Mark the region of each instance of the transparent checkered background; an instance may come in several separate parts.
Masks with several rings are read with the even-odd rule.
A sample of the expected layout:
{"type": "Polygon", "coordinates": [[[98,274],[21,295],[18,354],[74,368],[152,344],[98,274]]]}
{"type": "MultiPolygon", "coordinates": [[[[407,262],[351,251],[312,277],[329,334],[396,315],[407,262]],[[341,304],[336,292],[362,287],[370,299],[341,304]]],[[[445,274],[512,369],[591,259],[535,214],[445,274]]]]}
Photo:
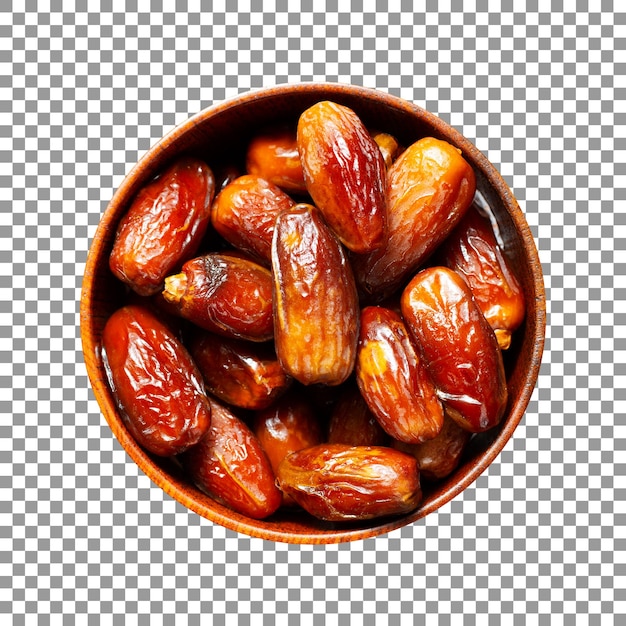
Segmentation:
{"type": "Polygon", "coordinates": [[[619,0],[465,1],[227,1],[146,0],[4,1],[0,9],[0,233],[0,375],[2,418],[0,425],[0,610],[16,624],[174,623],[175,615],[191,623],[336,624],[352,617],[353,624],[626,624],[626,467],[625,354],[626,48],[626,15],[619,0]],[[189,512],[148,481],[112,437],[89,388],[81,353],[78,312],[82,272],[89,242],[113,192],[139,157],[170,128],[209,105],[261,86],[310,80],[348,82],[379,88],[424,106],[466,134],[502,172],[525,210],[541,254],[549,303],[546,351],[538,385],[523,422],[499,458],[471,488],[425,520],[376,539],[328,547],[275,544],[230,532],[189,512]]]}

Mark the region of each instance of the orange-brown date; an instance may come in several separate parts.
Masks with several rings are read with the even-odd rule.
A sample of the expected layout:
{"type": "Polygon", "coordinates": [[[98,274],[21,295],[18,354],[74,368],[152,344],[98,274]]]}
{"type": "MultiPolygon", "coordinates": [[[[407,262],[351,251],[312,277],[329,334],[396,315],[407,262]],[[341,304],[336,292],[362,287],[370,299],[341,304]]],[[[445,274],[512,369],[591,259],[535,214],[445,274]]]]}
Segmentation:
{"type": "Polygon", "coordinates": [[[312,106],[300,115],[297,131],[297,141],[306,183],[309,194],[331,228],[346,247],[354,252],[363,253],[379,248],[384,240],[386,229],[385,179],[386,171],[381,151],[357,115],[350,108],[324,100],[312,106]]]}
{"type": "Polygon", "coordinates": [[[211,420],[211,407],[205,391],[201,375],[187,350],[167,326],[162,323],[149,309],[136,305],[128,305],[116,311],[108,320],[104,328],[102,338],[103,357],[111,389],[119,408],[123,421],[138,444],[148,451],[160,456],[171,456],[182,452],[199,441],[209,427],[211,420]]]}
{"type": "Polygon", "coordinates": [[[345,381],[353,370],[356,352],[359,317],[358,301],[354,279],[343,248],[326,224],[315,206],[301,204],[277,218],[273,240],[272,261],[274,284],[274,333],[277,355],[283,367],[292,377],[306,385],[321,383],[334,386],[345,381]]]}
{"type": "Polygon", "coordinates": [[[222,335],[256,341],[266,341],[273,337],[272,278],[270,271],[258,264],[239,255],[224,253],[210,253],[186,262],[182,268],[182,272],[165,278],[164,298],[176,308],[178,314],[204,329],[222,335]]]}
{"type": "Polygon", "coordinates": [[[196,485],[207,494],[224,505],[244,515],[257,519],[266,518],[277,510],[281,503],[282,496],[275,483],[275,475],[267,458],[257,438],[248,426],[230,410],[211,398],[212,419],[211,425],[205,437],[182,456],[182,463],[196,485]]]}
{"type": "Polygon", "coordinates": [[[265,342],[261,343],[226,337],[200,330],[189,339],[189,349],[204,379],[206,390],[223,402],[243,409],[256,410],[269,406],[289,388],[291,380],[280,366],[272,346],[265,342]]]}
{"type": "Polygon", "coordinates": [[[328,426],[328,443],[339,443],[353,445],[387,445],[389,438],[367,405],[356,385],[349,385],[343,392],[333,407],[328,426]]]}
{"type": "Polygon", "coordinates": [[[302,166],[298,149],[295,129],[287,128],[273,128],[259,134],[253,138],[248,147],[246,155],[246,168],[248,173],[261,177],[288,192],[298,195],[306,194],[306,188],[302,166]]]}
{"type": "Polygon", "coordinates": [[[402,150],[402,149],[397,140],[394,136],[383,132],[377,132],[372,135],[382,154],[386,168],[389,169],[402,150]]]}
{"type": "Polygon", "coordinates": [[[271,245],[275,220],[278,214],[293,207],[296,203],[277,186],[258,176],[245,175],[237,178],[224,187],[216,197],[211,210],[211,218],[214,229],[227,241],[237,248],[252,255],[265,265],[271,262],[271,245]]]}
{"type": "Polygon", "coordinates": [[[521,324],[525,315],[525,303],[521,287],[495,236],[490,220],[480,214],[475,207],[471,207],[465,216],[442,245],[440,262],[460,274],[467,282],[475,299],[494,331],[501,349],[509,349],[511,342],[512,334],[521,324]]]}
{"type": "Polygon", "coordinates": [[[210,224],[210,208],[215,191],[215,181],[213,173],[205,163],[193,158],[184,158],[178,161],[153,181],[140,190],[131,206],[120,222],[109,260],[110,269],[117,278],[128,285],[140,295],[151,295],[161,290],[164,278],[182,263],[194,255],[210,224]]]}
{"type": "Polygon", "coordinates": [[[446,237],[462,217],[470,205],[475,192],[475,176],[471,167],[454,146],[442,140],[426,137],[412,144],[398,157],[387,173],[387,236],[382,247],[366,255],[354,255],[353,262],[355,277],[361,291],[376,300],[380,301],[398,289],[446,237]]]}
{"type": "MultiPolygon", "coordinates": [[[[253,430],[266,454],[275,473],[283,459],[290,453],[324,442],[321,426],[318,417],[310,404],[300,397],[294,394],[288,393],[277,401],[274,405],[256,413],[253,419],[253,430]]],[[[294,502],[288,497],[283,497],[283,504],[293,506],[294,502]]]]}
{"type": "Polygon", "coordinates": [[[279,487],[310,514],[319,519],[330,521],[362,520],[408,513],[418,507],[422,497],[418,465],[413,456],[389,447],[379,446],[353,446],[342,444],[321,444],[289,454],[278,467],[277,478],[279,487]]]}
{"type": "Polygon", "coordinates": [[[460,275],[446,267],[433,267],[421,271],[413,277],[403,292],[401,300],[402,313],[407,327],[426,365],[447,413],[470,432],[480,432],[490,429],[499,423],[506,407],[508,393],[502,357],[494,332],[477,305],[467,284],[460,275]]]}
{"type": "Polygon", "coordinates": [[[418,461],[421,477],[426,480],[439,480],[448,476],[458,467],[466,446],[472,434],[462,427],[453,419],[446,415],[440,433],[434,438],[419,444],[409,444],[398,441],[393,442],[393,447],[413,455],[418,461]]]}
{"type": "Polygon", "coordinates": [[[443,423],[443,408],[437,396],[435,387],[423,361],[417,353],[402,318],[391,310],[376,306],[369,306],[362,309],[359,344],[356,365],[357,382],[362,395],[383,429],[395,439],[409,443],[420,443],[438,435],[443,423]]]}

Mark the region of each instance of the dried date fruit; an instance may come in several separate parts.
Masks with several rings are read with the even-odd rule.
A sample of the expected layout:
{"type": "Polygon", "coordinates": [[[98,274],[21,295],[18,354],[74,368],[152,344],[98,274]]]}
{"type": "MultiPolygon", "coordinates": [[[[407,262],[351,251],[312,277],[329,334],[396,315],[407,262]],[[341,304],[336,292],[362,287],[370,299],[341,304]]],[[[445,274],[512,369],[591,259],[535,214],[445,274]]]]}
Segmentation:
{"type": "Polygon", "coordinates": [[[402,150],[396,138],[392,135],[382,132],[377,132],[372,135],[382,154],[386,168],[389,169],[402,150]]]}
{"type": "Polygon", "coordinates": [[[273,347],[267,343],[253,343],[248,341],[226,337],[203,331],[195,332],[189,343],[189,349],[203,377],[207,391],[223,402],[245,409],[254,410],[266,408],[282,395],[290,386],[291,380],[280,366],[273,347]]]}
{"type": "Polygon", "coordinates": [[[227,253],[210,253],[185,262],[181,273],[166,277],[163,297],[176,308],[178,314],[204,329],[224,336],[241,338],[253,341],[265,341],[273,338],[272,287],[272,277],[269,270],[256,263],[241,256],[227,253]]]}
{"type": "Polygon", "coordinates": [[[211,407],[205,391],[201,375],[187,350],[167,326],[162,323],[149,309],[136,305],[128,305],[114,312],[104,327],[102,338],[103,357],[108,379],[122,418],[129,431],[140,446],[159,456],[171,456],[182,452],[199,441],[209,427],[211,419],[211,407]]]}
{"type": "Polygon", "coordinates": [[[237,248],[251,254],[261,262],[269,265],[271,258],[271,245],[275,220],[278,214],[293,207],[296,203],[288,195],[275,185],[258,176],[246,175],[237,178],[230,183],[217,195],[211,210],[211,218],[214,229],[227,241],[237,248]]]}
{"type": "Polygon", "coordinates": [[[212,419],[211,425],[207,433],[198,444],[189,449],[182,457],[182,463],[196,485],[205,493],[219,502],[239,513],[255,519],[263,519],[275,512],[281,504],[282,496],[276,485],[274,472],[257,438],[248,426],[230,410],[211,398],[212,419]]]}
{"type": "Polygon", "coordinates": [[[302,204],[276,218],[272,252],[272,263],[274,283],[274,332],[277,355],[286,372],[305,385],[320,383],[337,385],[345,381],[352,371],[356,354],[359,315],[358,300],[353,277],[343,248],[328,227],[315,207],[302,204]]]}
{"type": "MultiPolygon", "coordinates": [[[[253,429],[265,452],[275,473],[283,459],[291,453],[323,442],[322,429],[316,414],[311,405],[299,396],[289,393],[278,400],[274,405],[256,413],[253,419],[253,429]]],[[[293,506],[295,503],[286,495],[283,499],[283,505],[293,506]]]]}
{"type": "Polygon", "coordinates": [[[385,235],[386,210],[385,195],[385,166],[380,149],[354,111],[344,106],[332,102],[324,101],[311,106],[300,116],[297,131],[297,141],[306,184],[309,194],[331,228],[347,248],[358,253],[368,252],[381,246],[385,235]]]}
{"type": "Polygon", "coordinates": [[[448,414],[470,432],[480,432],[490,429],[499,423],[506,407],[508,393],[502,357],[494,332],[477,305],[467,284],[460,275],[446,267],[433,267],[421,271],[413,277],[403,292],[401,300],[401,308],[406,325],[427,368],[448,414]]]}
{"type": "Polygon", "coordinates": [[[161,290],[164,278],[182,263],[193,256],[198,249],[210,223],[210,208],[215,192],[215,181],[213,173],[205,163],[194,158],[182,158],[139,192],[118,227],[109,261],[110,269],[117,278],[128,285],[140,295],[151,295],[161,290]]]}
{"type": "Polygon", "coordinates": [[[475,299],[495,333],[501,350],[510,348],[512,334],[521,324],[525,315],[525,304],[522,289],[502,249],[497,242],[490,220],[480,214],[473,206],[442,245],[439,262],[459,273],[467,282],[475,299]]]}
{"type": "Polygon", "coordinates": [[[387,174],[387,236],[382,247],[366,255],[355,255],[352,261],[355,277],[360,290],[370,297],[379,301],[392,294],[412,274],[446,237],[462,217],[470,205],[475,191],[475,176],[471,167],[454,146],[442,140],[428,137],[419,140],[407,148],[392,165],[387,174]]]}
{"type": "Polygon", "coordinates": [[[418,461],[421,477],[427,480],[439,480],[448,476],[458,467],[464,450],[471,436],[469,432],[458,424],[455,420],[446,415],[440,433],[434,438],[419,444],[409,444],[397,441],[392,442],[393,447],[413,455],[418,461]]]}
{"type": "Polygon", "coordinates": [[[309,513],[319,519],[330,521],[364,520],[407,513],[417,508],[422,498],[418,465],[415,457],[389,447],[379,446],[353,446],[341,444],[321,444],[289,454],[278,467],[277,478],[279,487],[309,513]]]}
{"type": "Polygon", "coordinates": [[[328,443],[339,443],[353,445],[387,445],[389,438],[367,405],[356,385],[349,385],[339,398],[333,408],[328,425],[328,443]]]}
{"type": "Polygon", "coordinates": [[[402,319],[393,311],[378,306],[369,306],[362,309],[359,342],[356,365],[356,378],[362,396],[384,430],[395,439],[409,443],[420,443],[438,435],[443,423],[443,409],[432,380],[423,361],[417,353],[402,319]]]}
{"type": "Polygon", "coordinates": [[[307,193],[302,166],[298,149],[295,129],[289,128],[273,128],[260,133],[252,139],[247,149],[246,158],[246,168],[248,173],[261,177],[288,192],[300,195],[307,193]]]}

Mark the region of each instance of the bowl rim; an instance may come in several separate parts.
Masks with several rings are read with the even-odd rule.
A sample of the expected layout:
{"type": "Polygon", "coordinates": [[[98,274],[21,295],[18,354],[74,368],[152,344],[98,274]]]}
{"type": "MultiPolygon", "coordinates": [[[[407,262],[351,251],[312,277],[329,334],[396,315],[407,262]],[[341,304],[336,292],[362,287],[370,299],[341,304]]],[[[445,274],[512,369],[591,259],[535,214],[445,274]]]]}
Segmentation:
{"type": "Polygon", "coordinates": [[[282,84],[248,91],[207,107],[176,126],[150,147],[127,173],[105,209],[89,247],[82,284],[80,307],[80,332],[83,354],[89,380],[96,400],[113,433],[129,456],[154,483],[174,499],[199,515],[228,529],[258,538],[295,544],[330,544],[371,538],[411,524],[437,510],[470,486],[493,463],[513,434],[523,417],[537,383],[545,341],[546,321],[545,289],[538,251],[529,225],[511,190],[496,168],[478,148],[450,124],[415,103],[375,88],[336,82],[312,82],[282,84]],[[311,531],[306,534],[263,525],[263,520],[246,520],[240,516],[234,519],[230,512],[192,498],[142,450],[121,424],[105,378],[99,372],[97,361],[100,347],[93,332],[91,306],[97,261],[106,242],[106,236],[115,225],[118,205],[126,200],[139,180],[143,180],[155,159],[182,136],[207,119],[233,107],[239,107],[249,102],[280,97],[295,92],[315,94],[323,93],[325,97],[346,95],[352,98],[362,96],[421,119],[436,128],[440,128],[465,153],[469,152],[489,182],[497,191],[521,238],[523,249],[529,260],[535,294],[535,329],[528,370],[524,373],[522,389],[503,426],[487,448],[458,480],[411,514],[363,528],[344,528],[340,526],[327,530],[311,531]]]}

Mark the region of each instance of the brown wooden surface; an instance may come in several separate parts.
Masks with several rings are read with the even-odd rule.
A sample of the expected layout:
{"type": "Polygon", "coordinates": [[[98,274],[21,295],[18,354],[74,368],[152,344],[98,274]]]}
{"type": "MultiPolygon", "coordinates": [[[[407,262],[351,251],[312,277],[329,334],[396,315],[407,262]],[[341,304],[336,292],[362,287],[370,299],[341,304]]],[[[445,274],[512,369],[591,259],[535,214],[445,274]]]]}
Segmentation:
{"type": "Polygon", "coordinates": [[[82,289],[80,313],[82,342],[86,366],[95,397],[114,434],[130,456],[151,479],[173,498],[205,518],[233,530],[264,539],[296,543],[333,543],[363,539],[385,533],[415,521],[436,510],[470,485],[486,470],[513,434],[523,416],[537,380],[544,344],[546,316],[543,276],[533,237],[522,211],[502,177],[474,145],[438,118],[415,105],[378,91],[348,85],[307,83],[298,85],[281,86],[247,94],[205,110],[178,127],[149,150],[124,180],[105,212],[90,247],[82,289]],[[478,187],[494,210],[511,258],[521,281],[527,301],[526,321],[513,337],[514,345],[506,355],[510,397],[507,414],[498,428],[472,440],[464,461],[452,476],[433,487],[425,486],[423,503],[416,511],[404,517],[367,524],[338,525],[321,522],[303,514],[279,513],[263,521],[248,519],[218,504],[187,483],[173,461],[153,458],[138,447],[123,425],[108,387],[100,353],[100,342],[103,325],[110,314],[124,300],[125,290],[109,274],[108,261],[116,226],[138,189],[183,152],[198,155],[216,168],[226,160],[240,161],[248,141],[258,129],[276,122],[296,121],[300,111],[324,98],[352,107],[369,127],[395,134],[405,147],[426,134],[442,138],[459,147],[476,172],[478,187]]]}

